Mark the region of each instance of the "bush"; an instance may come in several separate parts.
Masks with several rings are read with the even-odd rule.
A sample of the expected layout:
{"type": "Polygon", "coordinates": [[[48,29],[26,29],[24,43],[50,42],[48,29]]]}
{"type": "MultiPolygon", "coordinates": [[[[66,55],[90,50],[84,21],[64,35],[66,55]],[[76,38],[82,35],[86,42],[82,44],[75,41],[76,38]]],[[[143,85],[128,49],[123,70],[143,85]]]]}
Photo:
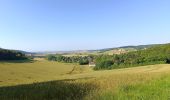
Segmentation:
{"type": "Polygon", "coordinates": [[[170,59],[167,58],[166,61],[167,64],[170,64],[170,59]]]}
{"type": "Polygon", "coordinates": [[[113,62],[110,60],[107,60],[103,61],[96,63],[96,67],[94,68],[95,70],[104,69],[112,69],[113,62]]]}
{"type": "Polygon", "coordinates": [[[47,58],[49,61],[56,61],[56,57],[52,55],[48,55],[47,58]]]}
{"type": "Polygon", "coordinates": [[[85,65],[89,64],[89,62],[86,58],[85,60],[80,60],[79,63],[81,65],[85,65]]]}

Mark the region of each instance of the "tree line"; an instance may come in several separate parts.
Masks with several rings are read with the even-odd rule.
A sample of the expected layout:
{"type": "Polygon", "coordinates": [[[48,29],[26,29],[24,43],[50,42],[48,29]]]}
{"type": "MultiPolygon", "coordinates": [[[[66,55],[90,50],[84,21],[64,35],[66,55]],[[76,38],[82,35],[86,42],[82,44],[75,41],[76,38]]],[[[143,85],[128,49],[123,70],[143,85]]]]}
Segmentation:
{"type": "Polygon", "coordinates": [[[7,60],[24,60],[28,58],[26,57],[25,54],[22,53],[17,51],[11,50],[0,49],[0,61],[4,60],[2,61],[7,60]]]}
{"type": "Polygon", "coordinates": [[[79,63],[80,65],[84,65],[89,64],[90,60],[94,59],[93,58],[93,56],[73,56],[69,57],[60,55],[48,55],[47,58],[49,61],[54,61],[68,63],[79,63]]]}

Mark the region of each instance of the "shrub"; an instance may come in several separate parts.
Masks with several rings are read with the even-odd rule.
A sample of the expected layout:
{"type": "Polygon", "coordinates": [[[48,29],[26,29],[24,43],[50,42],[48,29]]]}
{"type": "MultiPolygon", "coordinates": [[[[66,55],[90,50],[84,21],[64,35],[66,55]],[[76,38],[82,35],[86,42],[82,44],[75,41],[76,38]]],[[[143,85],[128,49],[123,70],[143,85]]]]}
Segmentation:
{"type": "Polygon", "coordinates": [[[47,58],[48,60],[52,61],[56,61],[56,57],[52,55],[48,55],[47,58]]]}
{"type": "Polygon", "coordinates": [[[96,67],[94,68],[95,70],[104,69],[112,69],[113,62],[110,60],[107,60],[99,62],[96,63],[96,67]]]}
{"type": "Polygon", "coordinates": [[[81,65],[85,65],[89,64],[89,61],[86,59],[82,60],[80,60],[79,63],[81,65]]]}
{"type": "Polygon", "coordinates": [[[168,57],[166,60],[167,65],[168,64],[170,64],[170,59],[168,57]]]}

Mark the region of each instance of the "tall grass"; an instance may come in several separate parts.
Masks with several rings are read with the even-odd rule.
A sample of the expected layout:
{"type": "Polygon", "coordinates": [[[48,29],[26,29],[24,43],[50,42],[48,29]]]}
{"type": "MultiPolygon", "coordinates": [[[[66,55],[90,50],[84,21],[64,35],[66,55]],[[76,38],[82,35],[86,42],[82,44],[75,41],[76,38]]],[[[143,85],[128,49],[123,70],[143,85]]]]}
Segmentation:
{"type": "Polygon", "coordinates": [[[0,100],[80,100],[82,99],[89,94],[93,92],[97,87],[91,83],[85,83],[77,82],[74,80],[65,80],[63,81],[54,81],[41,83],[37,83],[26,85],[22,85],[7,87],[1,87],[0,90],[0,100]]]}
{"type": "MultiPolygon", "coordinates": [[[[138,79],[138,81],[123,83],[116,86],[118,87],[112,87],[101,92],[101,94],[97,94],[94,99],[99,100],[169,100],[170,98],[170,75],[165,75],[167,76],[162,76],[158,78],[150,78],[150,79],[146,81],[147,80],[141,80],[141,83],[138,79]]],[[[149,75],[148,77],[150,77],[149,75]]]]}
{"type": "Polygon", "coordinates": [[[37,61],[32,63],[0,63],[0,100],[169,100],[170,95],[170,69],[169,65],[159,65],[145,66],[133,68],[120,69],[114,70],[96,71],[88,70],[87,66],[83,66],[74,68],[75,65],[59,63],[54,62],[42,61],[37,61]],[[68,74],[68,73],[74,69],[72,73],[68,74]],[[52,80],[59,80],[57,81],[50,81],[52,80]],[[24,83],[26,85],[20,85],[24,83]]]}
{"type": "Polygon", "coordinates": [[[157,74],[153,75],[147,74],[144,75],[140,74],[125,74],[121,76],[120,75],[111,77],[108,77],[104,79],[86,79],[70,80],[54,81],[41,83],[37,83],[25,85],[21,85],[8,87],[0,87],[0,100],[166,100],[170,99],[170,75],[165,75],[157,74]]]}

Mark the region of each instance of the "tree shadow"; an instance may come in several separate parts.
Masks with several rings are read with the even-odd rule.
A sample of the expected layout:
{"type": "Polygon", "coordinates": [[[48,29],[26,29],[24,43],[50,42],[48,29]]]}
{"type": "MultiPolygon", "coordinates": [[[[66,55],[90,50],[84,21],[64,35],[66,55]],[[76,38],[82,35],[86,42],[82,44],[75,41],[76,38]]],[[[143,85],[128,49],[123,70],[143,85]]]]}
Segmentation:
{"type": "Polygon", "coordinates": [[[59,81],[54,81],[38,83],[31,84],[25,85],[12,86],[6,87],[0,87],[0,100],[81,100],[86,96],[91,93],[98,88],[97,87],[97,86],[92,83],[77,82],[76,80],[63,80],[59,81]]]}
{"type": "Polygon", "coordinates": [[[166,59],[166,63],[169,64],[170,64],[170,59],[166,59]]]}
{"type": "Polygon", "coordinates": [[[25,60],[10,60],[0,61],[0,63],[34,63],[35,61],[31,59],[27,59],[25,60]]]}

